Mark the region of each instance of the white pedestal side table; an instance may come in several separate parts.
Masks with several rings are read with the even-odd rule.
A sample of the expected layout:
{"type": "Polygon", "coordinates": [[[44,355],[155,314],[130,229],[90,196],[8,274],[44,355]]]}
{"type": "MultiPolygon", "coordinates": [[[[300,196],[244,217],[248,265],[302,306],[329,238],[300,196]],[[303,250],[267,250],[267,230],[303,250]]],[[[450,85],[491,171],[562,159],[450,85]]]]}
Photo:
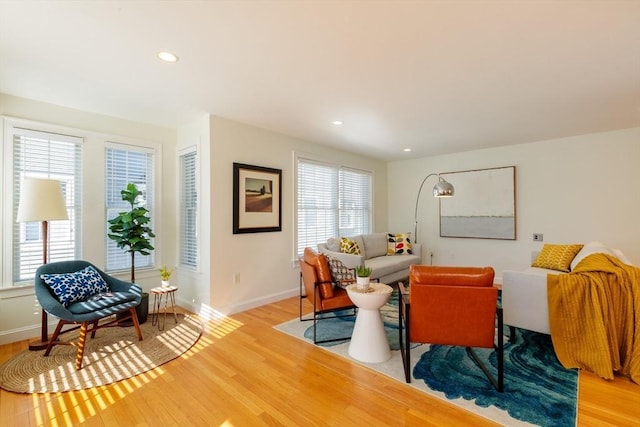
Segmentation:
{"type": "Polygon", "coordinates": [[[370,363],[379,363],[388,360],[391,356],[389,344],[386,335],[382,318],[379,310],[388,300],[393,290],[389,285],[378,283],[371,283],[367,291],[359,290],[355,284],[347,287],[347,292],[353,303],[358,307],[358,311],[355,324],[348,351],[350,356],[359,361],[370,363]]]}

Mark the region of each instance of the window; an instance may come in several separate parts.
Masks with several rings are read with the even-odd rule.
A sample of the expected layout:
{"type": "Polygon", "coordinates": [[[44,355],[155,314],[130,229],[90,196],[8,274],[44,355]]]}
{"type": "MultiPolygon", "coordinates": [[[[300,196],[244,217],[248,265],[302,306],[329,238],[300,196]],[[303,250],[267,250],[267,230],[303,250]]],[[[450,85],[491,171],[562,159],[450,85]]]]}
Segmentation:
{"type": "MultiPolygon", "coordinates": [[[[137,198],[138,206],[142,206],[150,211],[151,220],[149,225],[153,230],[153,195],[154,149],[110,143],[106,147],[105,164],[106,175],[105,204],[107,221],[115,217],[121,212],[130,210],[130,205],[122,200],[121,191],[126,188],[128,183],[134,183],[142,194],[137,198]]],[[[105,263],[107,271],[127,269],[131,267],[131,255],[116,245],[115,241],[108,238],[105,234],[106,244],[105,250],[106,258],[105,263]]],[[[154,263],[153,251],[151,255],[144,256],[138,253],[135,254],[135,268],[153,267],[154,263]]],[[[109,225],[107,222],[105,232],[107,234],[109,225]]]]}
{"type": "Polygon", "coordinates": [[[299,158],[297,166],[297,254],[301,255],[306,247],[314,247],[317,243],[326,241],[329,237],[348,236],[371,233],[371,216],[372,184],[371,173],[299,158]]]}
{"type": "Polygon", "coordinates": [[[50,221],[49,226],[49,236],[48,261],[53,262],[80,258],[81,238],[80,234],[81,208],[81,156],[82,138],[12,127],[13,151],[13,269],[12,275],[14,283],[32,279],[37,268],[42,264],[43,250],[39,223],[20,223],[16,222],[22,180],[26,178],[43,178],[61,181],[63,194],[66,203],[69,221],[50,221]]]}
{"type": "Polygon", "coordinates": [[[197,156],[196,151],[191,151],[179,156],[180,178],[180,249],[180,264],[196,269],[198,265],[197,234],[197,156]]]}

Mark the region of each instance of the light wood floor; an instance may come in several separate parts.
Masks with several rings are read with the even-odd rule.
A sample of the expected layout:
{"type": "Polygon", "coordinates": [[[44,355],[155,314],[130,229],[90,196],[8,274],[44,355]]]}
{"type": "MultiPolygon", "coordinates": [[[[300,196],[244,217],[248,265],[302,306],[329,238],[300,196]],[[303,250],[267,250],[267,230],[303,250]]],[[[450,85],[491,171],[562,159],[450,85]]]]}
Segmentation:
{"type": "MultiPolygon", "coordinates": [[[[494,424],[455,407],[330,353],[276,331],[271,327],[298,316],[298,298],[292,298],[237,314],[228,319],[208,322],[206,331],[198,343],[182,357],[140,376],[108,386],[76,392],[26,395],[0,391],[0,426],[78,425],[99,426],[316,426],[322,425],[339,426],[363,425],[376,426],[486,426],[494,424]]],[[[609,382],[581,372],[579,388],[579,426],[640,426],[640,387],[621,377],[609,382]]],[[[25,341],[0,346],[0,363],[28,347],[25,341]]]]}

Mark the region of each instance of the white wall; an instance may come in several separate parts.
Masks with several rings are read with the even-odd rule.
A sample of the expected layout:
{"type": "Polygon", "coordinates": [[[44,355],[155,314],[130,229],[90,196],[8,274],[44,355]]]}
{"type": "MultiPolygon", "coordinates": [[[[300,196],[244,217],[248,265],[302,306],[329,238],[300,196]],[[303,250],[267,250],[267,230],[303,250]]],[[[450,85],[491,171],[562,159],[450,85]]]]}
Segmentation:
{"type": "MultiPolygon", "coordinates": [[[[83,258],[103,268],[104,262],[105,216],[104,207],[104,141],[128,143],[138,141],[155,142],[162,152],[158,200],[161,211],[155,212],[158,227],[153,229],[157,235],[156,248],[157,262],[175,266],[176,260],[176,167],[175,130],[110,117],[20,98],[0,93],[0,115],[43,124],[53,131],[67,132],[84,138],[83,155],[83,217],[82,244],[83,258]]],[[[0,344],[39,336],[40,327],[40,308],[31,288],[22,289],[0,288],[0,344]]],[[[155,269],[147,270],[136,270],[136,280],[146,290],[159,285],[159,274],[155,269]]],[[[12,215],[10,186],[4,185],[0,211],[3,221],[12,215]]],[[[4,130],[1,134],[2,147],[12,141],[4,141],[4,130]]],[[[50,332],[55,326],[55,320],[50,317],[50,332]]],[[[3,258],[3,269],[11,269],[3,258]]],[[[129,279],[128,272],[119,277],[129,279]]],[[[12,284],[2,283],[3,288],[12,284]]],[[[0,227],[0,235],[4,232],[0,227]]]]}
{"type": "Polygon", "coordinates": [[[503,269],[525,269],[530,263],[531,252],[540,249],[544,243],[586,243],[593,240],[601,241],[605,245],[621,249],[634,264],[640,265],[640,166],[640,128],[628,129],[447,155],[388,163],[389,217],[389,229],[413,230],[415,201],[420,182],[428,173],[457,171],[516,165],[516,240],[501,240],[446,238],[439,238],[439,202],[431,197],[430,190],[436,182],[434,176],[427,181],[420,200],[418,241],[424,244],[424,262],[429,263],[429,253],[433,252],[433,263],[440,265],[492,265],[496,270],[496,275],[501,277],[503,269]],[[532,233],[543,233],[545,240],[541,243],[532,241],[532,233]]]}
{"type": "Polygon", "coordinates": [[[210,305],[217,310],[227,314],[298,294],[298,283],[299,271],[293,267],[294,255],[294,152],[301,152],[360,169],[373,171],[375,180],[374,209],[374,226],[377,231],[386,231],[386,164],[380,161],[368,159],[273,132],[212,116],[210,124],[211,138],[210,168],[211,176],[211,254],[208,260],[211,273],[210,305]],[[233,162],[282,169],[282,232],[232,234],[233,193],[232,189],[233,162]],[[233,284],[234,273],[239,275],[239,283],[233,284]]]}
{"type": "MultiPolygon", "coordinates": [[[[198,204],[197,233],[199,266],[195,269],[178,265],[174,284],[178,284],[180,290],[177,294],[178,304],[195,312],[203,312],[202,307],[210,305],[210,281],[211,274],[209,261],[211,252],[211,206],[209,194],[211,194],[210,140],[209,114],[203,114],[202,116],[178,129],[177,155],[179,155],[186,150],[196,149],[197,155],[197,169],[198,173],[197,182],[198,204]]],[[[176,244],[176,253],[178,248],[176,244]]]]}

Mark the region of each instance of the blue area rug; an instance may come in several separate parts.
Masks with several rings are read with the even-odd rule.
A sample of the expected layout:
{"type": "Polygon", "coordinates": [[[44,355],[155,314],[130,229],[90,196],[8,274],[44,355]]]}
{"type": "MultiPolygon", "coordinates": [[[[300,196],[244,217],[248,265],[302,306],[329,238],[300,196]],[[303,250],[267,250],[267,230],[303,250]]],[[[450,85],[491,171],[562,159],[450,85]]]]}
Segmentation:
{"type": "MultiPolygon", "coordinates": [[[[576,426],[578,371],[562,368],[555,355],[550,336],[530,331],[516,329],[516,344],[510,344],[505,337],[505,392],[498,393],[463,347],[432,345],[413,345],[411,353],[413,379],[410,385],[505,425],[576,426]]],[[[393,356],[389,361],[377,364],[362,364],[404,382],[401,357],[399,353],[397,291],[381,311],[393,356]]],[[[350,335],[355,322],[355,316],[338,318],[331,316],[318,324],[318,339],[323,339],[350,335]]],[[[301,322],[297,319],[275,327],[299,338],[312,342],[313,330],[309,322],[301,322]]],[[[493,373],[497,372],[497,359],[494,351],[487,349],[475,349],[481,359],[486,362],[493,373]]],[[[325,348],[352,360],[348,354],[348,341],[322,344],[325,348]]]]}

